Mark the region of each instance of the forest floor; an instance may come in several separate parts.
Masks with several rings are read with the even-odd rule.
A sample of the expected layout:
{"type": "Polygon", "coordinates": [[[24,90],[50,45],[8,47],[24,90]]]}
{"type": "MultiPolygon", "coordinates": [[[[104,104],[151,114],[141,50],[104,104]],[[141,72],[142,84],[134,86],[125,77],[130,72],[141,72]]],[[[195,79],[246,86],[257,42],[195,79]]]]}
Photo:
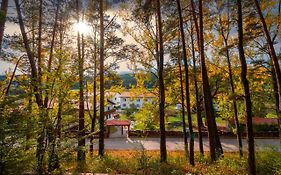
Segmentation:
{"type": "MultiPolygon", "coordinates": [[[[242,175],[247,174],[247,165],[246,152],[244,152],[245,157],[239,158],[239,153],[225,153],[223,157],[219,158],[216,162],[210,163],[207,151],[204,157],[200,156],[198,152],[195,153],[195,166],[191,166],[186,159],[185,152],[183,151],[168,151],[168,159],[166,163],[160,163],[159,158],[159,151],[148,151],[128,150],[124,151],[116,150],[107,150],[104,158],[100,158],[95,154],[92,158],[87,156],[87,164],[82,171],[87,172],[91,175],[91,173],[113,174],[129,174],[152,175],[168,175],[172,174],[179,175],[199,175],[203,174],[214,175],[232,175],[237,174],[242,175]]],[[[256,153],[257,175],[281,175],[281,154],[271,150],[256,153]]],[[[67,172],[72,172],[69,174],[80,174],[74,169],[68,169],[67,172]]],[[[68,167],[67,164],[64,165],[68,167]]]]}

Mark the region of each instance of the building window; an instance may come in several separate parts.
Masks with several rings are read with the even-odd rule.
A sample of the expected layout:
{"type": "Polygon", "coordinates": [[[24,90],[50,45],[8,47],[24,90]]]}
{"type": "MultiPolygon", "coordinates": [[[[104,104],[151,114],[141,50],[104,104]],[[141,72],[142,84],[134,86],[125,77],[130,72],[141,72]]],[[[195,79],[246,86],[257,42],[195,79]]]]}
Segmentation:
{"type": "Polygon", "coordinates": [[[124,107],[126,107],[126,104],[121,105],[124,107]]]}
{"type": "Polygon", "coordinates": [[[140,102],[142,100],[139,98],[138,97],[137,102],[140,102]]]}
{"type": "Polygon", "coordinates": [[[109,105],[108,110],[110,110],[110,106],[109,105]]]}

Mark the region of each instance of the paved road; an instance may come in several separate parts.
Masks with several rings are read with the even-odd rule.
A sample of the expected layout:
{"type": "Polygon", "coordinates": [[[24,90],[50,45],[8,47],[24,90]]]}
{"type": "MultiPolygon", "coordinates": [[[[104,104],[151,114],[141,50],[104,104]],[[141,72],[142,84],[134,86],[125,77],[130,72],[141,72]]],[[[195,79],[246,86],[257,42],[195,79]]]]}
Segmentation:
{"type": "MultiPolygon", "coordinates": [[[[160,142],[159,138],[145,138],[147,139],[139,138],[108,138],[110,139],[105,139],[105,149],[116,150],[140,150],[144,148],[146,150],[159,150],[160,146],[160,142]]],[[[269,148],[273,148],[278,149],[278,147],[280,152],[281,151],[279,147],[279,141],[278,139],[256,139],[255,142],[257,151],[258,150],[260,150],[269,148]]],[[[167,150],[184,150],[184,146],[183,141],[181,138],[167,138],[167,150]]],[[[234,152],[238,151],[237,143],[236,139],[228,139],[222,138],[221,140],[223,148],[225,152],[234,152]]],[[[203,143],[204,141],[204,150],[208,152],[209,148],[208,140],[204,138],[203,143]]],[[[198,151],[198,142],[196,138],[195,141],[195,150],[198,151]]],[[[246,140],[243,140],[243,149],[246,149],[246,144],[247,146],[246,140]]],[[[97,140],[94,148],[97,149],[98,147],[97,140]]]]}
{"type": "MultiPolygon", "coordinates": [[[[137,138],[131,137],[133,138],[127,138],[126,135],[126,131],[124,131],[124,135],[122,137],[121,132],[119,128],[115,134],[114,133],[114,138],[111,138],[105,139],[105,149],[118,150],[140,150],[144,148],[146,150],[159,150],[160,146],[160,139],[158,138],[137,138]]],[[[278,150],[281,152],[279,141],[279,139],[255,139],[256,149],[259,150],[270,148],[280,149],[278,150]]],[[[234,152],[238,151],[237,142],[235,138],[221,138],[222,145],[225,152],[234,152]]],[[[167,150],[184,150],[184,146],[183,139],[181,138],[167,138],[166,142],[167,144],[167,150]]],[[[204,144],[204,150],[207,151],[209,150],[208,138],[204,138],[203,140],[204,144]]],[[[195,142],[195,150],[198,151],[198,140],[196,137],[195,142]]],[[[247,144],[247,143],[245,139],[243,139],[243,148],[245,151],[247,144]]],[[[98,147],[98,140],[96,140],[94,148],[97,149],[98,147]]]]}

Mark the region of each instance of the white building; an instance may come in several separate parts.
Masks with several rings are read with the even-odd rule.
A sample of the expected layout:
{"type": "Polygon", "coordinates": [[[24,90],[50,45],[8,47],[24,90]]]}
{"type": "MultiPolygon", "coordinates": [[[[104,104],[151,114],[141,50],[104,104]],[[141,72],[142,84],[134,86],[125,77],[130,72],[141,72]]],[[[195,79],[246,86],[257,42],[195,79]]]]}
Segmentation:
{"type": "Polygon", "coordinates": [[[153,103],[156,96],[152,93],[149,92],[145,93],[140,93],[140,94],[127,91],[124,92],[119,95],[119,97],[120,105],[121,109],[126,109],[132,107],[133,105],[138,109],[143,107],[145,103],[153,103]]]}
{"type": "MultiPolygon", "coordinates": [[[[120,93],[109,92],[105,92],[105,105],[104,109],[105,113],[105,119],[115,119],[113,118],[117,115],[116,113],[116,109],[120,104],[120,97],[119,99],[120,93]]],[[[93,103],[92,105],[93,99],[93,93],[88,93],[86,97],[85,98],[85,110],[93,110],[93,103]]],[[[97,98],[97,110],[99,110],[100,106],[99,101],[97,98]]],[[[98,98],[100,97],[96,97],[98,98]]]]}
{"type": "MultiPolygon", "coordinates": [[[[155,94],[149,92],[145,93],[136,93],[128,91],[125,91],[121,93],[111,92],[105,92],[105,109],[104,107],[105,115],[105,119],[115,119],[116,116],[118,116],[117,109],[127,109],[132,107],[133,105],[138,109],[143,107],[145,103],[154,103],[156,98],[155,94]]],[[[86,93],[84,99],[84,107],[85,111],[93,111],[93,93],[86,93]]],[[[99,97],[97,97],[97,110],[99,111],[100,106],[99,101],[99,97]]],[[[76,104],[76,108],[78,109],[78,100],[74,100],[74,104],[76,104]]]]}

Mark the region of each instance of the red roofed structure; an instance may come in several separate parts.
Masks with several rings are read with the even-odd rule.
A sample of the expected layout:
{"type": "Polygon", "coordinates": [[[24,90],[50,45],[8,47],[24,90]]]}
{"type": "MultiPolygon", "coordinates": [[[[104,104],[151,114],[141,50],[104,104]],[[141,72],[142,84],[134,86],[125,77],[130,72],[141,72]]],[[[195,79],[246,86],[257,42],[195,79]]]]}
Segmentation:
{"type": "Polygon", "coordinates": [[[123,127],[127,127],[128,128],[128,132],[127,134],[129,135],[127,135],[129,138],[130,125],[130,121],[126,120],[107,120],[106,122],[107,132],[108,130],[107,135],[108,138],[110,134],[110,127],[113,126],[121,126],[122,130],[121,131],[123,136],[123,127]]]}
{"type": "MultiPolygon", "coordinates": [[[[278,123],[278,119],[276,118],[268,118],[256,117],[252,117],[253,126],[254,125],[277,125],[278,123]]],[[[242,121],[241,120],[241,124],[246,124],[246,119],[242,121]]],[[[234,124],[234,121],[232,120],[229,121],[233,124],[234,124]]]]}
{"type": "Polygon", "coordinates": [[[107,126],[130,126],[130,121],[126,120],[107,120],[106,123],[107,126]]]}
{"type": "Polygon", "coordinates": [[[253,117],[252,120],[253,120],[253,124],[256,125],[271,125],[278,124],[278,119],[276,118],[265,118],[257,117],[253,117]]]}

